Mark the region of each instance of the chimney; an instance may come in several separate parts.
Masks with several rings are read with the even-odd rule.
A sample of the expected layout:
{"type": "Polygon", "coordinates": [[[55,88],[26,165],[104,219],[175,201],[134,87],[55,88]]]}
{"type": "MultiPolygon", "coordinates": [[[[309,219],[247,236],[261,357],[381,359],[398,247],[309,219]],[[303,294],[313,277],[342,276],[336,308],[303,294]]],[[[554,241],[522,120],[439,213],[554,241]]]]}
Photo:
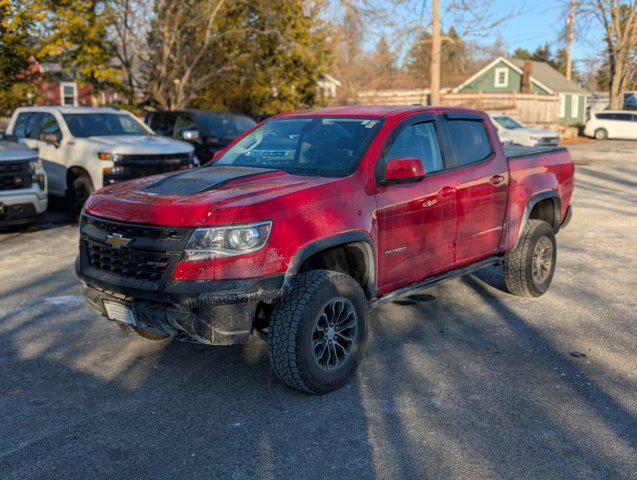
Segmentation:
{"type": "Polygon", "coordinates": [[[533,66],[531,61],[525,61],[523,67],[523,71],[521,83],[521,93],[532,93],[531,86],[531,77],[533,66]]]}

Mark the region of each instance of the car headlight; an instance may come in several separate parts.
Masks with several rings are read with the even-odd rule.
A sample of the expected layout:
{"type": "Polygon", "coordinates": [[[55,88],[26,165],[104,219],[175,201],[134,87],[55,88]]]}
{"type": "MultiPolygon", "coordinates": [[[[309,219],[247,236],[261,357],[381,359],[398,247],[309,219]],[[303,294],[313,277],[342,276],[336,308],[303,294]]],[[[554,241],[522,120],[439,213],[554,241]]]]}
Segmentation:
{"type": "Polygon", "coordinates": [[[183,255],[183,261],[202,261],[234,256],[255,252],[261,249],[266,245],[271,231],[272,221],[265,221],[256,223],[248,224],[196,229],[191,235],[183,255]]]}

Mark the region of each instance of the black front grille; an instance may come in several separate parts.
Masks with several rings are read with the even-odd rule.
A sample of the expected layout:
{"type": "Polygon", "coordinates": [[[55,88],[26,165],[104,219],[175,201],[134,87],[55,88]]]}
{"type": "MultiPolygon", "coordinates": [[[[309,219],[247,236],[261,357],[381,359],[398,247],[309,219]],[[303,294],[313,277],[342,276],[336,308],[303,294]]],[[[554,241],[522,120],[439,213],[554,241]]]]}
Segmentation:
{"type": "Polygon", "coordinates": [[[7,190],[31,188],[33,181],[32,172],[29,162],[4,162],[0,164],[0,190],[7,190]]]}
{"type": "Polygon", "coordinates": [[[187,232],[182,229],[174,229],[163,227],[156,227],[136,225],[121,223],[115,223],[103,220],[94,217],[84,216],[84,222],[88,225],[90,225],[104,232],[111,233],[118,233],[128,237],[140,237],[166,239],[174,239],[178,240],[183,239],[187,232]]]}
{"type": "Polygon", "coordinates": [[[81,239],[81,261],[82,271],[89,276],[113,285],[130,286],[146,289],[157,289],[166,281],[179,259],[192,230],[188,228],[155,226],[114,221],[84,214],[80,225],[81,239]],[[128,240],[127,244],[118,248],[113,247],[113,238],[121,237],[128,240]]]}
{"type": "Polygon", "coordinates": [[[164,273],[170,264],[171,258],[168,254],[164,253],[144,252],[128,250],[117,250],[109,246],[87,241],[87,255],[90,266],[97,269],[119,276],[144,281],[156,283],[160,281],[164,273]]]}

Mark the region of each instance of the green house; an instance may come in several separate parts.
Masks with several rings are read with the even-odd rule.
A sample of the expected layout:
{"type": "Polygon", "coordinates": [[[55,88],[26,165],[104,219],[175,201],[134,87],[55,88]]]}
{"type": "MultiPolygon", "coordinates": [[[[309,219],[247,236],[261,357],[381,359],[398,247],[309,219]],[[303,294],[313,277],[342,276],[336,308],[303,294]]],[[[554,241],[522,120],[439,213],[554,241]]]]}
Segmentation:
{"type": "Polygon", "coordinates": [[[508,59],[504,57],[499,57],[492,61],[450,91],[454,93],[510,93],[523,91],[523,77],[525,68],[529,68],[530,92],[540,94],[559,94],[560,101],[559,112],[559,123],[566,125],[584,125],[586,118],[586,110],[588,91],[563,75],[546,63],[519,59],[508,59]]]}

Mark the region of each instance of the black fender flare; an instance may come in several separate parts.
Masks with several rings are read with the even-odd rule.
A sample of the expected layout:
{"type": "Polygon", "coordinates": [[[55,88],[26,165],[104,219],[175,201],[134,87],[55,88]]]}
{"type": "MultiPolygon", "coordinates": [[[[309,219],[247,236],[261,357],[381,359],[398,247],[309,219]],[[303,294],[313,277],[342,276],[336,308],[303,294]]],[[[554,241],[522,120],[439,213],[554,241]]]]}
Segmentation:
{"type": "Polygon", "coordinates": [[[343,245],[349,245],[359,248],[365,259],[366,269],[364,280],[364,285],[366,292],[370,297],[375,295],[376,289],[375,260],[375,256],[372,237],[369,233],[361,231],[354,231],[339,234],[317,240],[306,245],[299,249],[292,259],[288,266],[285,276],[283,288],[288,289],[291,285],[294,278],[305,261],[313,255],[322,251],[335,247],[343,245]]]}
{"type": "Polygon", "coordinates": [[[519,230],[517,236],[515,244],[513,248],[517,247],[520,241],[527,222],[534,207],[540,202],[551,198],[553,205],[553,217],[552,226],[555,233],[559,232],[561,220],[561,199],[558,192],[555,190],[548,190],[535,194],[529,198],[526,204],[519,230]]]}

